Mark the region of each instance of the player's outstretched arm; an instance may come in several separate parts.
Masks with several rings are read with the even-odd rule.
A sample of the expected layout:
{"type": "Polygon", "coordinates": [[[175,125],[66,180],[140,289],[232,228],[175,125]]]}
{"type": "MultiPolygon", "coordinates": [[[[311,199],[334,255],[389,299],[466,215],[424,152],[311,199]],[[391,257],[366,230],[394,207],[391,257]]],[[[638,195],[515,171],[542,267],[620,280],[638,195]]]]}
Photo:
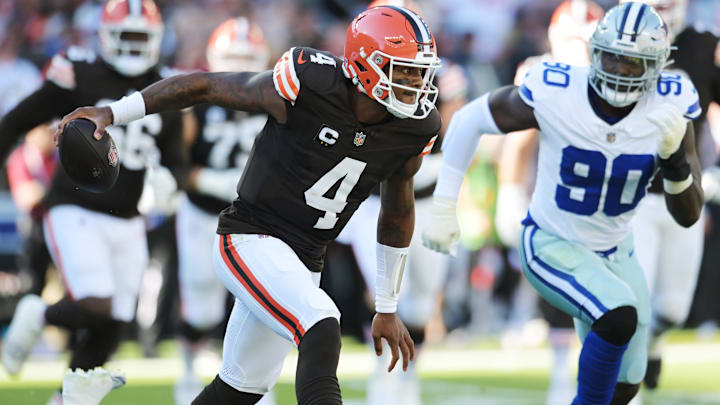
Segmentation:
{"type": "Polygon", "coordinates": [[[407,370],[408,362],[414,358],[414,344],[405,326],[396,314],[397,304],[403,272],[414,227],[414,206],[413,177],[419,168],[422,160],[419,156],[409,160],[392,176],[381,184],[381,210],[378,216],[376,293],[375,302],[377,312],[372,323],[372,334],[377,355],[382,355],[382,339],[386,340],[392,353],[392,359],[387,371],[392,370],[402,354],[403,370],[407,370]]]}
{"type": "Polygon", "coordinates": [[[693,124],[689,121],[686,126],[686,130],[678,150],[667,159],[660,158],[660,164],[664,187],[666,204],[675,221],[682,226],[689,227],[695,223],[699,218],[704,200],[703,190],[701,184],[701,167],[695,146],[695,140],[693,124]]]}
{"type": "Polygon", "coordinates": [[[443,162],[433,196],[433,204],[431,225],[423,231],[423,242],[426,247],[444,253],[454,254],[456,244],[460,234],[455,209],[458,194],[464,177],[474,155],[481,135],[486,134],[500,134],[538,127],[532,108],[522,100],[517,86],[505,86],[474,100],[456,112],[452,118],[442,146],[443,162]]]}
{"type": "Polygon", "coordinates": [[[272,77],[272,70],[260,73],[249,72],[229,73],[193,73],[171,77],[155,83],[142,90],[104,107],[82,107],[63,117],[56,133],[56,143],[66,123],[73,119],[84,118],[91,120],[96,124],[95,138],[99,139],[107,126],[114,124],[124,124],[151,114],[169,110],[179,110],[196,104],[207,103],[242,111],[265,113],[273,116],[280,124],[286,121],[285,103],[275,90],[272,77]]]}

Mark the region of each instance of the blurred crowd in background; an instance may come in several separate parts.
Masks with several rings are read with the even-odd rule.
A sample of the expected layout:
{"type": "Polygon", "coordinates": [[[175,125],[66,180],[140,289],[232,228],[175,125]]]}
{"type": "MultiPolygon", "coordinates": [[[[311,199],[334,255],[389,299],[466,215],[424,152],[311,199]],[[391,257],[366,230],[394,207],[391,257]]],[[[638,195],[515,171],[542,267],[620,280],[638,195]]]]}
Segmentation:
{"type": "MultiPolygon", "coordinates": [[[[524,325],[535,316],[535,298],[519,272],[519,260],[511,249],[503,248],[494,234],[492,217],[494,210],[496,180],[493,145],[489,142],[478,154],[477,162],[470,176],[469,201],[463,220],[473,232],[465,235],[464,250],[453,263],[447,280],[443,302],[429,336],[439,339],[454,331],[465,331],[472,335],[497,334],[524,325]]],[[[469,100],[497,86],[512,83],[518,65],[528,57],[548,52],[547,29],[553,11],[561,0],[418,0],[424,18],[436,36],[439,53],[446,65],[453,64],[460,67],[465,77],[461,82],[469,100]]],[[[290,46],[307,45],[342,55],[347,25],[370,1],[334,0],[156,0],[165,22],[161,62],[167,67],[183,71],[206,70],[205,46],[212,30],[229,17],[247,15],[261,26],[272,53],[272,64],[290,46]]],[[[0,117],[41,84],[43,69],[54,55],[72,45],[79,45],[96,50],[102,2],[98,0],[0,0],[0,117]]],[[[157,317],[157,313],[176,313],[175,289],[176,278],[172,221],[162,216],[147,217],[152,226],[150,241],[155,267],[147,274],[138,317],[149,351],[157,338],[172,335],[173,316],[157,317]],[[143,300],[160,304],[142,306],[143,300]]],[[[30,212],[31,208],[13,205],[6,192],[0,204],[0,218],[0,325],[7,323],[12,313],[11,298],[23,290],[22,280],[2,275],[17,273],[23,262],[17,258],[21,243],[13,235],[19,227],[17,210],[30,212]]],[[[361,335],[360,326],[370,312],[355,304],[365,299],[361,276],[347,269],[354,266],[338,246],[328,252],[329,273],[322,279],[343,312],[344,326],[352,334],[361,335]]],[[[720,268],[719,251],[708,244],[692,311],[687,326],[712,330],[720,321],[720,268]]],[[[688,24],[698,24],[710,29],[720,29],[720,2],[713,0],[694,0],[689,3],[688,24]]],[[[720,208],[711,206],[707,240],[709,244],[720,243],[720,208]]],[[[611,0],[597,1],[605,10],[617,3],[611,0]]],[[[0,176],[0,193],[7,189],[6,175],[0,176]]]]}

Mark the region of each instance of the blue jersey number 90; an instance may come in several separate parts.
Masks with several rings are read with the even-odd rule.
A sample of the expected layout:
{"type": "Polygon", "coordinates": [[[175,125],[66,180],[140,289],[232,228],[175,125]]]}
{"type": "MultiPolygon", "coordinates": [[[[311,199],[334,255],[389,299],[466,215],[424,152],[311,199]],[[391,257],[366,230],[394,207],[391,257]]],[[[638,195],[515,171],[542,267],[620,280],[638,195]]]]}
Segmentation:
{"type": "MultiPolygon", "coordinates": [[[[593,215],[599,208],[603,187],[606,181],[605,175],[607,164],[607,160],[603,154],[597,151],[584,150],[568,145],[563,151],[560,169],[560,176],[563,184],[559,184],[556,190],[555,199],[559,208],[580,215],[593,215]]],[[[608,216],[616,216],[634,209],[645,193],[648,182],[654,170],[654,156],[647,154],[631,155],[622,153],[611,162],[611,173],[607,183],[607,190],[602,211],[608,216]]]]}

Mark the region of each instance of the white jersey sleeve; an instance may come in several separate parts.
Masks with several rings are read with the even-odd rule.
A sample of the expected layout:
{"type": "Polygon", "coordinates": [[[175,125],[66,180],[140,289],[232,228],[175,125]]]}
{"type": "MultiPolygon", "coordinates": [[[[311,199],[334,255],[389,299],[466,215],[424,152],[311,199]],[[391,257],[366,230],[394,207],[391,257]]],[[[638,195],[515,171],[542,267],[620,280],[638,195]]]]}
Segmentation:
{"type": "Polygon", "coordinates": [[[544,61],[534,65],[528,70],[522,83],[519,87],[519,92],[521,97],[526,104],[535,109],[538,105],[554,103],[546,103],[551,100],[557,100],[556,97],[567,97],[567,93],[566,89],[571,85],[571,81],[578,76],[571,73],[572,67],[569,65],[557,62],[544,61]]]}
{"type": "Polygon", "coordinates": [[[702,110],[699,103],[699,96],[692,81],[684,75],[667,72],[663,72],[657,84],[656,90],[652,96],[659,102],[668,102],[673,104],[681,110],[686,118],[692,121],[701,115],[702,110]]]}

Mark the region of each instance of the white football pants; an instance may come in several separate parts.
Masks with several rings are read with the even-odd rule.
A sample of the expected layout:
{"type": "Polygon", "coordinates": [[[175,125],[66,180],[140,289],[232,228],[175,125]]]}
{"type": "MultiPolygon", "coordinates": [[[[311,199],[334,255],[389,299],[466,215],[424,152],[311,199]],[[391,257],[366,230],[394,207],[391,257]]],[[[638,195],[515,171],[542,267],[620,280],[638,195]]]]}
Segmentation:
{"type": "Polygon", "coordinates": [[[180,313],[183,320],[196,329],[205,330],[213,327],[223,321],[225,314],[225,303],[227,291],[218,278],[213,269],[213,254],[218,218],[218,214],[210,214],[196,206],[186,198],[178,206],[176,221],[177,245],[178,243],[180,313]]]}
{"type": "Polygon", "coordinates": [[[704,239],[704,213],[697,222],[689,228],[685,228],[676,223],[665,204],[664,195],[650,193],[639,202],[632,226],[637,258],[645,274],[651,298],[653,314],[679,325],[685,321],[690,309],[701,263],[704,239]]]}
{"type": "Polygon", "coordinates": [[[329,296],[319,288],[320,273],[311,273],[289,246],[279,239],[265,235],[245,234],[216,235],[213,252],[214,268],[221,281],[236,298],[224,339],[222,368],[219,375],[222,380],[239,391],[264,394],[275,384],[282,368],[284,359],[292,347],[299,344],[306,331],[319,321],[329,317],[340,319],[339,311],[329,296]]]}
{"type": "Polygon", "coordinates": [[[93,211],[74,205],[61,205],[51,208],[44,218],[45,239],[54,262],[61,274],[68,295],[74,300],[91,297],[102,298],[112,298],[112,315],[114,319],[126,322],[134,319],[137,299],[143,274],[148,265],[148,252],[144,220],[140,216],[128,219],[113,216],[93,211]]]}

